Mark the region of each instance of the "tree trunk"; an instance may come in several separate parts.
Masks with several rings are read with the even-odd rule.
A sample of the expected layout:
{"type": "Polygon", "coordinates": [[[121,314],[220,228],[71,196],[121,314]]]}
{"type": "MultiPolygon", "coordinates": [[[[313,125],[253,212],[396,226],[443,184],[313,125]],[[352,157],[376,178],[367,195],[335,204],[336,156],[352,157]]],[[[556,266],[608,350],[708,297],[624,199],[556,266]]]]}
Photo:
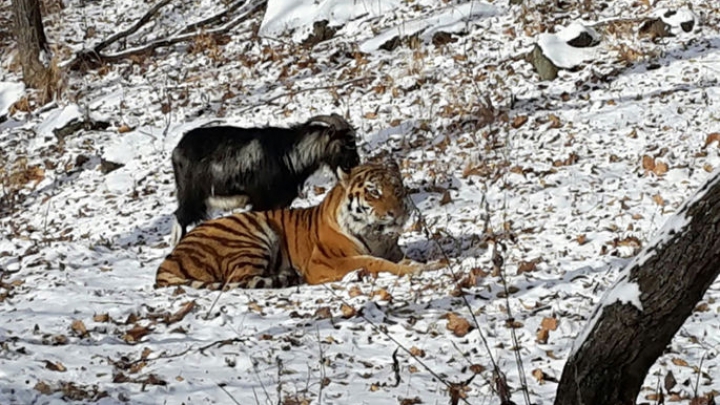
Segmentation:
{"type": "Polygon", "coordinates": [[[23,80],[27,86],[37,88],[42,88],[46,86],[46,82],[48,78],[48,69],[44,63],[40,60],[40,55],[41,51],[47,51],[47,40],[45,35],[41,16],[39,0],[12,0],[15,25],[15,33],[18,45],[19,56],[22,67],[23,75],[23,80]]]}
{"type": "Polygon", "coordinates": [[[572,352],[564,368],[554,405],[590,405],[594,404],[627,405],[634,404],[648,371],[686,320],[720,272],[720,174],[716,173],[663,227],[658,238],[644,249],[625,269],[613,287],[606,292],[581,335],[576,339],[572,352]]]}

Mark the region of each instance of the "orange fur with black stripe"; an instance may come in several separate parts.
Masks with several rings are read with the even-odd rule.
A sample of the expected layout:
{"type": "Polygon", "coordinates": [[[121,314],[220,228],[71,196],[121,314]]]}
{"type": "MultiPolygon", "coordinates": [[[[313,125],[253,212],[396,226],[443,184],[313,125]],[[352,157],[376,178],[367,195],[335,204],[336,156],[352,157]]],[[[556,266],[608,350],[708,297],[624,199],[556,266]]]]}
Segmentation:
{"type": "Polygon", "coordinates": [[[409,215],[406,192],[397,164],[363,164],[346,173],[338,171],[339,181],[319,206],[302,209],[287,209],[259,212],[245,212],[204,222],[187,234],[161,264],[156,274],[156,287],[176,285],[190,285],[197,288],[251,288],[286,287],[301,283],[316,284],[339,280],[351,271],[363,269],[372,274],[387,272],[397,275],[415,274],[439,266],[413,262],[405,259],[397,243],[400,232],[409,215]]]}

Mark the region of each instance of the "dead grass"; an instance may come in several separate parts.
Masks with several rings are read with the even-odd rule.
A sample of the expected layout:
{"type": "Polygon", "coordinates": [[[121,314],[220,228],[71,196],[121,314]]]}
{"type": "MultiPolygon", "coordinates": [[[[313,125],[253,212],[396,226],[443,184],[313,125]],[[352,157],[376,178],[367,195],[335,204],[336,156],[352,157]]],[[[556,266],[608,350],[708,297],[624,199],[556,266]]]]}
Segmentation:
{"type": "Polygon", "coordinates": [[[21,200],[21,191],[29,186],[32,191],[45,177],[45,170],[39,165],[29,165],[27,157],[20,157],[11,165],[4,164],[0,169],[0,212],[13,212],[21,200]]]}

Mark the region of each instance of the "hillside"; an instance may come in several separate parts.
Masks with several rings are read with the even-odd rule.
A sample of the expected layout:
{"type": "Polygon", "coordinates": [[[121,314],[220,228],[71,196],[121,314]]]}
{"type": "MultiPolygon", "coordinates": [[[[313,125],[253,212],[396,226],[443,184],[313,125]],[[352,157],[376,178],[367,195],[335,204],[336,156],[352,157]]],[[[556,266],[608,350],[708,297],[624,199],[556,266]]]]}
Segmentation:
{"type": "MultiPolygon", "coordinates": [[[[101,65],[75,64],[72,56],[133,25],[153,5],[129,0],[45,0],[43,21],[63,80],[54,101],[43,103],[41,93],[23,87],[9,30],[10,4],[0,5],[0,184],[0,404],[55,404],[67,401],[144,404],[445,404],[451,398],[445,383],[460,383],[477,374],[462,393],[469,404],[500,403],[493,382],[493,362],[506,374],[514,403],[525,404],[520,387],[526,381],[531,403],[550,405],[573,340],[616,275],[690,195],[720,168],[720,10],[713,2],[698,0],[584,2],[526,1],[514,6],[507,1],[357,0],[274,0],[254,11],[257,1],[173,0],[149,24],[103,52],[112,56],[155,41],[183,36],[183,28],[238,3],[226,32],[205,30],[187,40],[101,65]],[[450,268],[412,278],[383,275],[375,280],[352,274],[337,284],[276,290],[212,292],[190,289],[153,289],[155,270],[171,248],[167,243],[176,206],[170,152],[186,130],[216,121],[241,126],[288,125],[333,111],[346,117],[357,129],[363,159],[387,153],[398,159],[418,212],[400,242],[407,255],[419,259],[450,258],[450,268]],[[555,80],[542,81],[527,57],[539,40],[560,69],[555,80]],[[578,26],[590,27],[600,43],[589,48],[567,48],[563,35],[580,32],[578,26]],[[663,15],[667,32],[641,26],[663,15]],[[492,255],[498,248],[503,265],[494,269],[492,255]]],[[[654,404],[660,388],[668,402],[688,404],[693,396],[720,392],[720,285],[717,281],[648,375],[640,398],[654,404]]],[[[311,177],[295,207],[319,203],[332,183],[331,173],[311,177]]]]}

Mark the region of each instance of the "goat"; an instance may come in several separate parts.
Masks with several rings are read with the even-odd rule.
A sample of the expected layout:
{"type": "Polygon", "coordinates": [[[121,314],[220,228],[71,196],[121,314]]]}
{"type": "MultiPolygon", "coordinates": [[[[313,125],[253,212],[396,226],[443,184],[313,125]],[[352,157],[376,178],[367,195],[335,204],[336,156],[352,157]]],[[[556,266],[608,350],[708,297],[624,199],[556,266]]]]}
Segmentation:
{"type": "Polygon", "coordinates": [[[322,166],[327,166],[335,173],[338,168],[348,171],[360,163],[356,142],[356,132],[342,116],[334,114],[311,117],[307,122],[286,128],[277,127],[247,128],[228,126],[200,127],[186,133],[172,152],[172,162],[175,178],[178,204],[171,239],[174,245],[186,234],[188,226],[208,218],[208,209],[231,209],[251,205],[253,210],[261,211],[288,207],[298,195],[307,178],[322,166]]]}

